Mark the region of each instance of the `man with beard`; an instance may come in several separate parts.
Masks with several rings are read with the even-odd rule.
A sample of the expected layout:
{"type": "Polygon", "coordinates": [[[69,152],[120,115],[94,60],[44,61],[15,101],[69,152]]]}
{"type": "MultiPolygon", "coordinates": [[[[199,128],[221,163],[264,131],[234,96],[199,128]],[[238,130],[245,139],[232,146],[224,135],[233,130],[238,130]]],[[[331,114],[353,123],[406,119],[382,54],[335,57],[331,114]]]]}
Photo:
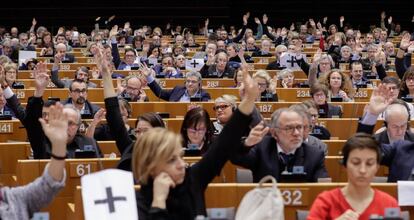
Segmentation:
{"type": "MultiPolygon", "coordinates": [[[[53,156],[56,158],[56,154],[51,156],[51,143],[45,135],[38,118],[42,118],[46,121],[48,121],[48,115],[50,106],[54,104],[53,100],[44,103],[42,97],[47,86],[50,80],[47,72],[46,63],[39,63],[34,73],[35,79],[35,91],[33,96],[29,98],[26,108],[26,115],[23,120],[33,152],[34,159],[47,159],[53,156]]],[[[63,111],[68,116],[68,126],[67,153],[66,158],[75,158],[75,152],[80,150],[84,152],[88,151],[94,155],[99,156],[101,155],[99,147],[94,139],[86,137],[78,132],[81,122],[81,115],[76,105],[65,105],[63,111]]],[[[78,90],[83,86],[86,88],[85,82],[77,82],[84,85],[73,85],[73,91],[78,90]]],[[[82,99],[74,98],[78,102],[84,102],[85,98],[82,99]]]]}
{"type": "Polygon", "coordinates": [[[242,145],[238,154],[234,155],[231,159],[232,163],[251,170],[253,174],[253,181],[258,182],[267,175],[271,175],[276,178],[278,182],[283,181],[283,174],[287,173],[290,174],[295,173],[294,168],[302,168],[301,174],[305,174],[304,180],[308,182],[317,182],[319,178],[329,177],[328,176],[324,163],[325,156],[323,150],[307,144],[303,142],[304,122],[306,116],[302,112],[286,108],[280,108],[272,114],[270,129],[264,126],[263,122],[259,124],[251,130],[249,136],[242,141],[242,145]],[[270,135],[265,135],[270,131],[270,135]]]}
{"type": "Polygon", "coordinates": [[[63,101],[63,104],[72,104],[75,108],[79,110],[81,115],[82,115],[82,118],[93,118],[96,112],[100,109],[99,106],[95,105],[91,103],[87,100],[87,87],[86,83],[82,80],[79,80],[75,79],[71,84],[69,88],[69,96],[70,96],[67,100],[63,101]]]}

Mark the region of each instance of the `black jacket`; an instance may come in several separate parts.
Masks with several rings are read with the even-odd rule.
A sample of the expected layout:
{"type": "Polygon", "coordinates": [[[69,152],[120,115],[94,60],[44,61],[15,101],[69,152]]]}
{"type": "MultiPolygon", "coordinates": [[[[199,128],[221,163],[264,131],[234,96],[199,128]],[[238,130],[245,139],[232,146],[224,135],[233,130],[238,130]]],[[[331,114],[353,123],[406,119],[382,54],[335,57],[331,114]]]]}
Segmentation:
{"type": "MultiPolygon", "coordinates": [[[[278,153],[276,140],[271,136],[265,136],[262,141],[252,148],[249,148],[242,146],[240,151],[231,158],[231,162],[235,164],[251,170],[253,174],[253,182],[259,182],[265,175],[271,175],[280,181],[281,177],[281,173],[286,169],[279,157],[278,153]]],[[[292,172],[293,166],[303,166],[306,173],[306,182],[317,182],[318,178],[328,177],[327,171],[325,167],[324,160],[325,160],[324,153],[321,149],[307,145],[304,142],[300,147],[296,149],[293,160],[288,165],[288,171],[292,172]]]]}
{"type": "Polygon", "coordinates": [[[151,208],[153,196],[153,189],[152,180],[149,180],[150,183],[141,185],[141,190],[136,194],[139,217],[140,220],[156,219],[181,220],[192,220],[198,215],[202,215],[206,216],[206,211],[204,193],[208,185],[216,175],[218,175],[226,162],[240,144],[240,140],[244,132],[243,131],[248,128],[251,118],[250,116],[245,116],[236,109],[229,123],[227,123],[223,130],[215,141],[210,145],[210,149],[205,153],[200,161],[187,168],[185,178],[183,183],[170,190],[166,203],[166,209],[151,208]]]}
{"type": "MultiPolygon", "coordinates": [[[[38,119],[42,117],[43,101],[41,97],[30,97],[27,104],[26,109],[26,116],[24,125],[25,125],[30,143],[31,147],[33,151],[34,159],[46,159],[50,158],[51,148],[51,144],[49,140],[46,136],[38,119]]],[[[94,139],[78,134],[74,138],[72,142],[67,145],[67,158],[74,158],[76,149],[80,149],[83,150],[90,147],[93,149],[97,149],[97,157],[102,155],[98,145],[94,139]]]]}

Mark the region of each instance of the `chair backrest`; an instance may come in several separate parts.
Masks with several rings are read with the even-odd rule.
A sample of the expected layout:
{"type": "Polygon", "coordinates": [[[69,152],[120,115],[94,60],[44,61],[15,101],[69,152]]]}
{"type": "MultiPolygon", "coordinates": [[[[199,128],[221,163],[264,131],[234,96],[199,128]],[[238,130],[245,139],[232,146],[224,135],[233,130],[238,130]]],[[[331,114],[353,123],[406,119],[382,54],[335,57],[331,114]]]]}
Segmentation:
{"type": "Polygon", "coordinates": [[[233,207],[229,207],[227,208],[211,208],[207,209],[207,215],[210,220],[234,220],[235,216],[235,208],[233,207]]]}
{"type": "Polygon", "coordinates": [[[296,210],[296,219],[299,220],[306,220],[308,215],[309,215],[309,210],[296,210]]]}
{"type": "Polygon", "coordinates": [[[237,183],[251,183],[253,182],[253,178],[252,173],[250,170],[241,168],[237,168],[236,171],[236,179],[237,183]]]}

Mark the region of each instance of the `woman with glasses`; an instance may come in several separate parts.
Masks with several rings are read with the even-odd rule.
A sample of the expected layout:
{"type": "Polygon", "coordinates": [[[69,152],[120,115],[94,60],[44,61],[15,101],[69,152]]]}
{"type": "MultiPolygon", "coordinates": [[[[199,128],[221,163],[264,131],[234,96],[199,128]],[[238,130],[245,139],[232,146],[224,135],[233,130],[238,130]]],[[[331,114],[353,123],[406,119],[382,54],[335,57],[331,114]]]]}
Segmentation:
{"type": "Polygon", "coordinates": [[[205,109],[197,107],[199,108],[194,108],[187,112],[184,118],[181,129],[181,134],[183,138],[183,147],[187,149],[194,150],[200,150],[200,153],[203,154],[207,151],[210,144],[212,140],[214,129],[208,113],[205,109]]]}
{"type": "Polygon", "coordinates": [[[216,113],[216,116],[217,120],[213,123],[216,135],[217,134],[219,134],[222,130],[225,125],[230,119],[236,106],[236,102],[237,98],[235,96],[231,95],[223,95],[215,99],[214,107],[213,108],[216,113]]]}
{"type": "Polygon", "coordinates": [[[285,88],[293,88],[298,86],[295,84],[294,83],[295,78],[292,70],[288,69],[283,69],[277,73],[277,79],[278,79],[280,83],[278,86],[278,87],[285,88]]]}
{"type": "Polygon", "coordinates": [[[303,102],[304,106],[306,106],[307,110],[311,117],[310,126],[311,124],[311,130],[310,135],[314,136],[322,140],[329,140],[331,136],[329,130],[322,126],[318,125],[318,117],[319,119],[318,109],[316,103],[312,100],[307,100],[303,102]]]}
{"type": "Polygon", "coordinates": [[[408,98],[414,99],[414,67],[412,66],[408,68],[404,74],[403,78],[402,79],[400,91],[399,96],[400,98],[405,99],[403,98],[410,99],[408,98]]]}
{"type": "Polygon", "coordinates": [[[263,70],[258,70],[254,75],[253,73],[253,78],[258,84],[260,92],[260,97],[259,95],[256,101],[267,102],[277,102],[278,100],[278,96],[276,92],[276,86],[272,85],[272,81],[267,71],[263,70]]]}

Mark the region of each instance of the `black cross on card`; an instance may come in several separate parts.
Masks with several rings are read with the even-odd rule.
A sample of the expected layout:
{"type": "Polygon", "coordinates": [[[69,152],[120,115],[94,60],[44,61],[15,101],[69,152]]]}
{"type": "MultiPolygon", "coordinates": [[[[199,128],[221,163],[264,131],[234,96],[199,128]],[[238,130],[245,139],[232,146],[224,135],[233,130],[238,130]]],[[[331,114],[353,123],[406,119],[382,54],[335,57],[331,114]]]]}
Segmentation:
{"type": "Polygon", "coordinates": [[[110,187],[106,187],[106,190],[107,198],[102,200],[95,200],[94,203],[97,204],[104,204],[108,203],[109,211],[111,213],[115,212],[115,204],[113,204],[117,201],[126,201],[126,197],[116,196],[114,197],[112,193],[112,188],[110,187]]]}

